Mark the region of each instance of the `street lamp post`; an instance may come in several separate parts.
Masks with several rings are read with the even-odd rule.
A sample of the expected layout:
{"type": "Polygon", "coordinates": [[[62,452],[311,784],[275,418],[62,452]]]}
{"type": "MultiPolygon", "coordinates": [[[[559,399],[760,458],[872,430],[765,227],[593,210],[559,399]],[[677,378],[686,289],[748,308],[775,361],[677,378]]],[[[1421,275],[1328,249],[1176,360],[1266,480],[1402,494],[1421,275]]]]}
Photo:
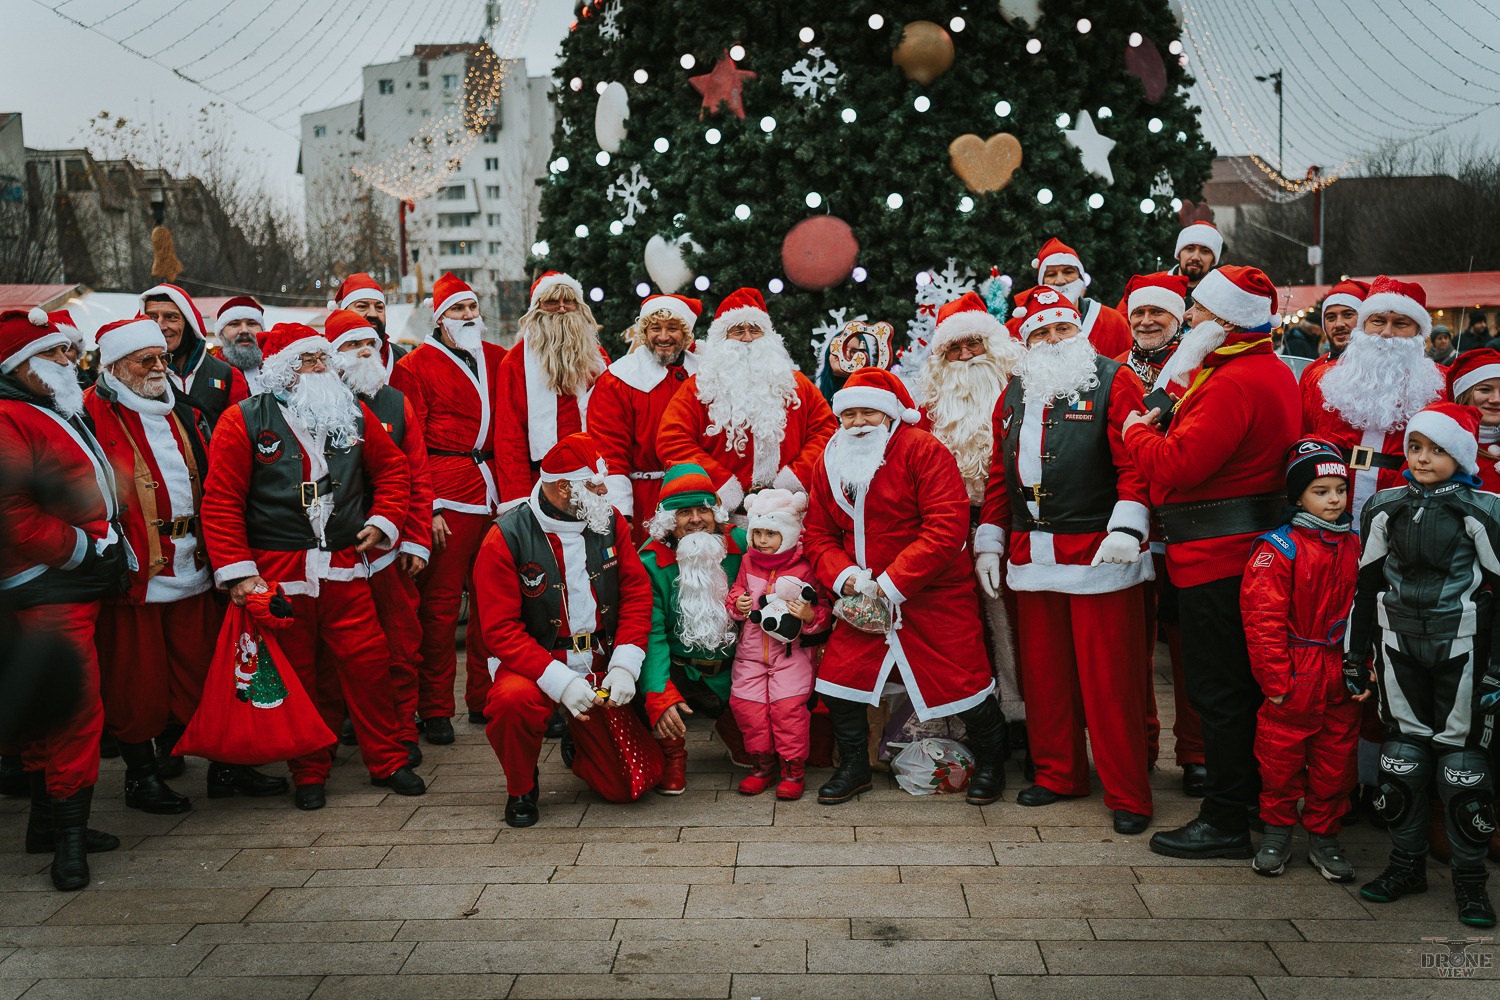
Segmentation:
{"type": "Polygon", "coordinates": [[[1278,100],[1278,174],[1285,178],[1284,167],[1284,105],[1283,82],[1283,68],[1263,75],[1258,75],[1254,78],[1259,82],[1272,82],[1274,92],[1278,100]]]}

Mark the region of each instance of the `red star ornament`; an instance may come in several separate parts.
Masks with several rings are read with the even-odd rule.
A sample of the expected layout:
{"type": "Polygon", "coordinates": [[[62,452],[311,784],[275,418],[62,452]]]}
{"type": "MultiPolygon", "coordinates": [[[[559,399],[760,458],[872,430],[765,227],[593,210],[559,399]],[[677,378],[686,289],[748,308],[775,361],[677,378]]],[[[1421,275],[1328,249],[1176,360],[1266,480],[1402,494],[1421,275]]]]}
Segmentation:
{"type": "Polygon", "coordinates": [[[757,78],[757,73],[738,69],[726,51],[710,73],[689,78],[689,82],[703,97],[700,115],[700,121],[705,111],[717,115],[725,103],[738,118],[746,118],[742,98],[743,80],[757,78]]]}

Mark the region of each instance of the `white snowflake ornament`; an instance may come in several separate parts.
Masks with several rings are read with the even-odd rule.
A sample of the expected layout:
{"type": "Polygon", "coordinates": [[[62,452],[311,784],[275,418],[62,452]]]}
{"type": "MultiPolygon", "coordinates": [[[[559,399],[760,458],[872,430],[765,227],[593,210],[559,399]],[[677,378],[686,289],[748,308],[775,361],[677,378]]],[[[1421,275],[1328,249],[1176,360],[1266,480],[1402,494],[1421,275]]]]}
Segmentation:
{"type": "Polygon", "coordinates": [[[610,4],[601,17],[599,30],[601,37],[609,41],[618,41],[621,36],[621,29],[619,23],[619,19],[622,7],[622,0],[618,0],[610,4]]]}
{"type": "Polygon", "coordinates": [[[904,378],[914,378],[930,352],[930,339],[935,329],[937,313],[941,306],[958,298],[967,292],[976,290],[976,275],[967,268],[960,270],[955,258],[949,258],[943,270],[925,272],[916,280],[915,315],[908,323],[909,342],[894,370],[904,378]]]}
{"type": "Polygon", "coordinates": [[[795,97],[809,99],[815,103],[820,103],[836,92],[841,76],[837,65],[828,58],[820,47],[813,47],[807,51],[807,56],[800,60],[782,74],[781,83],[791,86],[795,97]]]}
{"type": "Polygon", "coordinates": [[[621,174],[608,186],[605,193],[608,200],[612,202],[619,198],[625,210],[621,222],[627,226],[635,225],[637,215],[645,211],[647,195],[654,201],[658,194],[647,177],[642,173],[638,164],[632,164],[629,174],[621,174]]]}

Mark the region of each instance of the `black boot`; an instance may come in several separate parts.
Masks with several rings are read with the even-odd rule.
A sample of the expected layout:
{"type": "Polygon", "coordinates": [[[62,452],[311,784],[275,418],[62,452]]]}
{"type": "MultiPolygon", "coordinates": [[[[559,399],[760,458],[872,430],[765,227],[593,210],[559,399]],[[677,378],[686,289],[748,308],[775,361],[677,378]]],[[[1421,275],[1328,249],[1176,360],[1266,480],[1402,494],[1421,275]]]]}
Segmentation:
{"type": "Polygon", "coordinates": [[[1488,875],[1482,860],[1477,868],[1455,868],[1452,872],[1453,884],[1459,919],[1467,925],[1489,929],[1497,924],[1496,913],[1486,891],[1488,875]]]}
{"type": "Polygon", "coordinates": [[[86,836],[93,790],[90,786],[67,798],[50,798],[53,828],[54,858],[50,872],[54,886],[61,891],[72,891],[84,888],[91,882],[87,859],[86,836]]]}
{"type": "Polygon", "coordinates": [[[868,752],[868,726],[866,705],[824,695],[841,762],[827,781],[819,790],[818,799],[819,804],[837,804],[845,802],[872,788],[871,773],[868,752]]]}
{"type": "Polygon", "coordinates": [[[0,796],[9,797],[25,797],[28,793],[28,781],[20,755],[2,755],[0,759],[0,796]]]}
{"type": "Polygon", "coordinates": [[[506,824],[514,828],[523,828],[535,825],[539,818],[539,769],[534,769],[532,789],[518,797],[508,795],[503,817],[506,824]]]}
{"type": "Polygon", "coordinates": [[[106,731],[101,734],[100,743],[100,755],[101,759],[117,759],[120,755],[118,740],[112,733],[106,731]]]}
{"type": "Polygon", "coordinates": [[[175,792],[161,779],[157,757],[150,741],[138,743],[120,743],[121,755],[126,764],[124,789],[126,806],[153,814],[180,814],[192,808],[189,799],[175,792]]]}
{"type": "Polygon", "coordinates": [[[358,745],[358,739],[353,726],[352,719],[346,717],[343,721],[339,734],[339,741],[342,746],[352,747],[358,745]]]}
{"type": "MultiPolygon", "coordinates": [[[[55,839],[53,834],[51,800],[46,791],[44,772],[32,772],[27,776],[30,785],[31,807],[25,838],[25,851],[29,854],[53,853],[55,846],[55,839]]],[[[102,831],[87,829],[85,841],[87,853],[103,853],[117,849],[120,845],[120,839],[102,831]]]]}
{"type": "Polygon", "coordinates": [[[181,724],[169,724],[155,740],[155,752],[157,760],[157,775],[164,780],[179,777],[185,772],[185,758],[174,753],[176,743],[186,729],[181,724]]]}
{"type": "Polygon", "coordinates": [[[1360,896],[1370,901],[1384,903],[1396,901],[1405,895],[1424,893],[1428,887],[1426,875],[1426,852],[1412,853],[1397,848],[1390,852],[1387,868],[1378,876],[1360,888],[1360,896]]]}
{"type": "Polygon", "coordinates": [[[209,798],[231,797],[237,792],[248,797],[271,797],[285,794],[288,789],[287,779],[263,774],[248,766],[210,762],[207,778],[207,794],[209,798]]]}
{"type": "Polygon", "coordinates": [[[1002,711],[994,698],[986,697],[977,705],[960,714],[966,729],[968,745],[976,760],[966,793],[966,803],[973,805],[985,805],[997,801],[1004,792],[1005,785],[1004,762],[1007,751],[1007,725],[1002,711]]]}

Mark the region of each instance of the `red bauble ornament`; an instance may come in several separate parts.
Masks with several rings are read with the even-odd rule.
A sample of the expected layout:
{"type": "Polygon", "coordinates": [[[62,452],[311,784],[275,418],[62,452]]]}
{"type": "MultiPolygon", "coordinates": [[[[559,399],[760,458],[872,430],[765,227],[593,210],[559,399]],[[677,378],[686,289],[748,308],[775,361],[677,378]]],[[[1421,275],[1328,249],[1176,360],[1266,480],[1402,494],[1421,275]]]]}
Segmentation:
{"type": "Polygon", "coordinates": [[[859,244],[850,226],[844,220],[828,215],[820,215],[807,218],[793,226],[784,239],[781,252],[784,272],[791,282],[803,290],[818,291],[834,287],[848,278],[858,259],[859,244]]]}
{"type": "Polygon", "coordinates": [[[1143,86],[1147,103],[1156,104],[1161,100],[1167,89],[1166,69],[1160,53],[1155,44],[1143,37],[1140,46],[1131,46],[1127,44],[1125,54],[1125,63],[1127,71],[1138,78],[1143,86]]]}
{"type": "Polygon", "coordinates": [[[742,94],[744,80],[752,80],[758,77],[756,73],[738,69],[726,51],[710,73],[689,78],[689,82],[703,97],[699,116],[701,120],[705,111],[717,115],[725,104],[739,118],[745,118],[742,94]]]}

